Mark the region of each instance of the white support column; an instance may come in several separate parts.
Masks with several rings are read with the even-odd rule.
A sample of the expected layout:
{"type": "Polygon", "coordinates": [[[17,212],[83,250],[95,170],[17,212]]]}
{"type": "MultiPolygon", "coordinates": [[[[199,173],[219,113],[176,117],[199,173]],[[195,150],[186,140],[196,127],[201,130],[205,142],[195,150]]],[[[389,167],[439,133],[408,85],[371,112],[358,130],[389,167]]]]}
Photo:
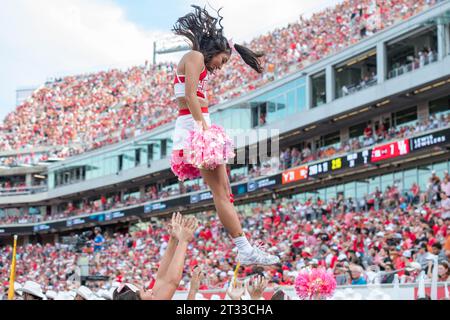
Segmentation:
{"type": "Polygon", "coordinates": [[[382,42],[377,44],[377,80],[378,84],[382,83],[386,79],[387,73],[387,52],[385,44],[382,42]]]}
{"type": "Polygon", "coordinates": [[[448,39],[448,33],[447,26],[441,23],[439,23],[437,27],[437,39],[438,45],[437,44],[438,57],[438,61],[443,60],[443,58],[447,55],[447,51],[448,47],[447,45],[448,39]]]}
{"type": "Polygon", "coordinates": [[[445,27],[444,31],[445,35],[446,43],[447,55],[450,55],[450,24],[447,24],[445,27]]]}
{"type": "Polygon", "coordinates": [[[312,107],[312,80],[310,75],[307,75],[306,78],[306,88],[305,86],[306,94],[306,102],[305,100],[306,106],[306,110],[310,110],[312,107]]]}
{"type": "Polygon", "coordinates": [[[421,101],[417,106],[418,120],[421,121],[427,120],[429,117],[429,110],[427,102],[421,101]]]}
{"type": "Polygon", "coordinates": [[[139,190],[140,192],[140,197],[142,200],[145,196],[146,191],[145,186],[141,186],[139,190]]]}
{"type": "Polygon", "coordinates": [[[346,127],[342,129],[341,128],[340,135],[341,142],[348,142],[349,138],[349,127],[346,127]]]}
{"type": "Polygon", "coordinates": [[[26,176],[26,180],[25,182],[27,187],[33,186],[32,185],[32,175],[31,173],[27,173],[26,176]]]}
{"type": "Polygon", "coordinates": [[[332,65],[328,65],[326,68],[326,101],[327,103],[331,103],[335,98],[335,75],[334,68],[332,65]]]}
{"type": "Polygon", "coordinates": [[[56,204],[52,204],[51,207],[51,215],[56,215],[58,212],[58,206],[56,204]]]}

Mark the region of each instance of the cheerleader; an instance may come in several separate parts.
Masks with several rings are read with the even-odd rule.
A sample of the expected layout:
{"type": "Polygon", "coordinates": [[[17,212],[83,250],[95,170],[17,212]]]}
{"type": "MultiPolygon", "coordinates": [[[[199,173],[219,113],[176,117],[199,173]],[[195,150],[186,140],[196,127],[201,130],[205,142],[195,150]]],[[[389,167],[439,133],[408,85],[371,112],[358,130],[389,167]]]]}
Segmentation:
{"type": "MultiPolygon", "coordinates": [[[[183,56],[178,65],[174,78],[174,90],[179,109],[178,117],[175,124],[175,129],[172,137],[173,145],[173,152],[171,156],[171,169],[180,180],[197,178],[201,176],[212,192],[214,203],[220,220],[232,238],[238,252],[238,260],[241,265],[271,265],[279,263],[279,258],[263,251],[258,245],[252,246],[243,232],[239,218],[233,204],[234,201],[225,163],[212,170],[199,169],[183,160],[183,151],[189,131],[193,130],[195,123],[201,124],[204,130],[208,130],[211,125],[211,121],[208,111],[208,102],[206,94],[206,84],[208,80],[208,75],[222,68],[230,59],[233,51],[228,41],[224,36],[221,21],[223,17],[217,12],[218,18],[212,17],[206,10],[193,5],[194,11],[178,19],[172,30],[176,35],[184,36],[189,40],[192,50],[183,56]]],[[[243,60],[258,73],[262,73],[263,69],[259,60],[264,54],[255,52],[235,43],[234,48],[243,60]]]]}

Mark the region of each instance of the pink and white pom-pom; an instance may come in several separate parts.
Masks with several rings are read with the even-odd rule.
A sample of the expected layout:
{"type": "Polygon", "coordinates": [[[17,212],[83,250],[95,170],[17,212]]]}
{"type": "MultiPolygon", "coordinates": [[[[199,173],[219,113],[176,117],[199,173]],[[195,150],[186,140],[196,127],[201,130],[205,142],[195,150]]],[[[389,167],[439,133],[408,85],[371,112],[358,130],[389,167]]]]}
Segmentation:
{"type": "Polygon", "coordinates": [[[226,164],[229,160],[235,156],[233,143],[221,126],[213,124],[208,130],[204,130],[201,126],[196,123],[194,130],[190,131],[186,142],[186,146],[184,149],[184,160],[188,163],[197,168],[211,170],[222,164],[226,164]]]}
{"type": "Polygon", "coordinates": [[[309,270],[304,270],[299,273],[295,281],[295,289],[297,294],[300,299],[323,299],[327,298],[332,297],[336,288],[336,281],[333,275],[328,272],[323,268],[319,268],[315,269],[309,270]]]}

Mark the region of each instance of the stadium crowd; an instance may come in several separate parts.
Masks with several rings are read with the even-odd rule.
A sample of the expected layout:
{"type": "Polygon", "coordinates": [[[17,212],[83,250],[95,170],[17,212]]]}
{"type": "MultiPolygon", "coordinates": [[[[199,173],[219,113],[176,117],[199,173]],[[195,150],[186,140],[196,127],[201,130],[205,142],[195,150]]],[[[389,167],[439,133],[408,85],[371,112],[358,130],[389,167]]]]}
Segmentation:
{"type": "MultiPolygon", "coordinates": [[[[310,146],[306,146],[302,149],[298,147],[287,148],[281,151],[279,159],[271,159],[259,165],[250,165],[247,172],[237,173],[231,173],[230,181],[234,183],[269,175],[313,161],[340,155],[376,144],[395,139],[412,137],[412,135],[425,133],[429,131],[448,127],[450,123],[450,113],[438,115],[430,115],[429,119],[402,126],[386,128],[383,123],[376,123],[368,122],[360,137],[350,139],[345,143],[319,148],[312,152],[310,146]]],[[[76,206],[69,202],[63,210],[51,215],[28,215],[17,210],[12,214],[4,214],[0,218],[0,222],[4,224],[39,222],[98,212],[104,210],[115,209],[159,199],[163,199],[174,196],[207,189],[201,178],[197,180],[186,184],[181,182],[177,185],[173,185],[159,190],[154,186],[149,186],[143,195],[127,195],[122,198],[118,195],[106,199],[103,195],[99,200],[84,202],[76,206]]],[[[26,187],[24,182],[11,183],[6,181],[0,184],[0,195],[3,193],[9,195],[13,192],[22,192],[26,187]]]]}
{"type": "MultiPolygon", "coordinates": [[[[240,209],[244,231],[252,241],[264,243],[269,251],[280,255],[281,263],[273,268],[240,267],[239,277],[243,278],[256,273],[264,274],[270,285],[292,285],[298,271],[306,267],[324,266],[333,272],[339,285],[350,284],[357,285],[372,282],[391,283],[396,273],[402,282],[415,282],[421,269],[431,278],[432,267],[430,261],[437,255],[439,263],[439,281],[445,281],[449,278],[450,241],[450,175],[446,172],[440,177],[434,172],[430,178],[428,190],[421,190],[416,183],[406,192],[401,192],[395,184],[383,191],[376,190],[362,199],[345,198],[342,194],[326,202],[319,198],[302,201],[284,198],[256,206],[245,206],[240,209]]],[[[102,235],[101,239],[83,247],[84,254],[90,259],[90,274],[109,277],[109,281],[94,283],[93,290],[109,289],[112,282],[125,283],[130,282],[146,287],[151,286],[160,259],[168,245],[167,221],[159,219],[150,223],[140,223],[128,230],[102,235]]],[[[197,215],[201,225],[195,232],[195,240],[189,244],[183,278],[178,290],[186,290],[191,269],[199,264],[208,276],[199,289],[214,289],[225,288],[232,276],[236,261],[232,243],[214,212],[204,212],[197,215]]],[[[80,254],[71,249],[71,244],[59,243],[36,243],[19,246],[17,253],[17,282],[22,283],[28,280],[37,281],[44,289],[57,291],[74,289],[75,283],[69,280],[73,274],[80,254]]],[[[4,291],[7,284],[11,255],[11,245],[0,248],[0,272],[4,291]]]]}
{"type": "MultiPolygon", "coordinates": [[[[297,273],[304,268],[324,267],[333,272],[339,285],[361,285],[371,282],[392,283],[395,274],[405,283],[417,282],[420,270],[425,270],[428,277],[432,274],[432,260],[437,256],[439,281],[448,281],[450,252],[450,177],[446,171],[441,178],[433,172],[425,191],[414,184],[406,192],[393,185],[382,192],[378,190],[362,199],[345,198],[342,194],[325,202],[318,197],[303,201],[293,198],[274,199],[271,203],[244,206],[239,209],[248,239],[267,244],[269,252],[280,255],[281,263],[273,268],[241,267],[238,271],[239,279],[262,273],[268,282],[259,286],[293,285],[297,273]]],[[[0,151],[27,150],[42,146],[47,147],[58,146],[59,150],[18,156],[2,156],[0,165],[9,167],[24,164],[35,164],[53,157],[65,158],[133,137],[174,120],[177,108],[173,99],[172,78],[176,65],[172,63],[146,64],[121,71],[117,69],[56,79],[38,88],[31,97],[9,114],[0,126],[0,151]]],[[[35,242],[18,246],[16,281],[29,288],[27,295],[32,292],[60,293],[74,293],[69,299],[86,298],[91,290],[111,293],[112,289],[131,283],[139,287],[152,288],[157,280],[157,274],[170,245],[172,234],[167,220],[157,219],[149,223],[138,223],[126,231],[122,230],[101,234],[97,228],[94,237],[78,248],[64,241],[53,243],[35,242]],[[82,256],[88,258],[91,275],[106,276],[109,280],[88,283],[89,288],[79,287],[77,261],[82,256]]],[[[266,73],[263,77],[253,73],[234,57],[210,82],[209,93],[211,105],[231,99],[334,53],[398,22],[407,19],[440,1],[434,0],[418,0],[412,5],[408,0],[349,0],[325,10],[254,39],[249,44],[253,49],[266,52],[266,73]]],[[[237,261],[231,240],[213,211],[197,214],[200,224],[186,250],[188,254],[178,290],[228,288],[237,261]],[[199,281],[198,269],[205,274],[205,279],[199,281]]],[[[267,174],[271,170],[281,170],[395,138],[408,137],[415,133],[448,126],[450,116],[432,117],[429,121],[387,130],[381,124],[376,127],[369,123],[362,138],[312,152],[311,146],[290,148],[283,151],[275,163],[251,168],[250,177],[267,174]]],[[[178,190],[158,190],[149,187],[144,197],[113,198],[82,204],[81,209],[69,204],[63,212],[43,217],[35,215],[3,218],[2,223],[40,221],[117,208],[205,188],[202,184],[183,186],[178,190]]],[[[2,246],[0,250],[0,300],[7,292],[12,252],[12,246],[2,246]]],[[[2,188],[23,188],[6,181],[2,188]]],[[[232,181],[246,179],[249,175],[234,175],[232,181]]]]}
{"type": "Polygon", "coordinates": [[[378,122],[374,124],[369,120],[360,137],[351,138],[346,142],[334,144],[335,145],[318,148],[313,152],[311,145],[288,148],[281,152],[280,157],[280,161],[281,169],[286,169],[300,165],[309,162],[323,159],[357,150],[387,141],[396,139],[409,138],[414,135],[423,134],[429,131],[448,127],[450,123],[450,113],[437,115],[430,115],[428,119],[400,126],[391,126],[388,130],[384,124],[378,122]]]}
{"type": "MultiPolygon", "coordinates": [[[[232,173],[230,177],[231,182],[236,182],[243,181],[249,178],[255,178],[274,173],[291,168],[313,161],[325,159],[336,155],[340,155],[394,139],[408,138],[414,135],[421,134],[434,130],[448,127],[450,123],[450,113],[434,114],[430,115],[428,119],[409,124],[398,126],[392,126],[388,129],[383,123],[369,121],[360,136],[351,138],[344,142],[335,144],[330,146],[318,147],[313,151],[311,145],[298,146],[294,146],[281,151],[279,160],[273,159],[265,162],[260,165],[250,165],[247,173],[232,173]]],[[[198,183],[190,184],[186,186],[182,183],[177,187],[171,187],[166,190],[155,190],[153,187],[145,196],[138,199],[133,199],[132,204],[140,203],[151,200],[187,193],[194,191],[203,190],[207,188],[201,181],[198,183]]],[[[23,192],[27,186],[23,181],[16,181],[8,180],[8,177],[3,177],[4,181],[0,181],[0,196],[23,192]]],[[[32,186],[43,186],[45,180],[33,181],[32,186]]],[[[115,199],[115,204],[128,204],[115,199]]],[[[85,213],[88,208],[86,204],[82,209],[85,213]]],[[[23,159],[30,159],[28,156],[23,159]]],[[[94,210],[98,209],[93,207],[91,208],[94,210]]]]}
{"type": "MultiPolygon", "coordinates": [[[[116,69],[89,74],[69,76],[48,82],[36,90],[31,97],[6,116],[0,128],[0,151],[31,149],[41,146],[57,146],[66,147],[55,155],[64,158],[135,136],[176,119],[176,104],[173,99],[172,78],[176,65],[172,63],[163,63],[152,65],[147,62],[143,65],[132,67],[124,71],[116,69]]],[[[259,87],[274,78],[279,77],[334,53],[398,22],[407,19],[441,1],[433,0],[416,0],[412,6],[409,0],[349,0],[314,14],[309,19],[302,17],[296,22],[253,39],[249,44],[254,50],[265,51],[266,57],[267,75],[260,76],[246,68],[239,59],[233,56],[227,66],[213,77],[208,91],[211,105],[230,99],[259,87]]],[[[15,163],[15,159],[8,159],[8,163],[15,163]]]]}

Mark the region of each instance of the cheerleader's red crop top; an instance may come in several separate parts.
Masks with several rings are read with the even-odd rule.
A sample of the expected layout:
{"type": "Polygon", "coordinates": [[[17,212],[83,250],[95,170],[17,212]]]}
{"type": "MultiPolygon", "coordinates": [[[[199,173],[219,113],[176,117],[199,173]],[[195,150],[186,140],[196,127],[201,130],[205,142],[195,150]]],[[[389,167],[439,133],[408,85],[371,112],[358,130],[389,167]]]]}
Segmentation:
{"type": "MultiPolygon", "coordinates": [[[[178,75],[177,71],[175,73],[174,85],[174,89],[175,97],[177,98],[181,97],[185,97],[185,75],[178,75]]],[[[207,70],[205,67],[200,75],[197,90],[197,96],[201,98],[206,99],[206,90],[207,74],[207,70]]]]}

